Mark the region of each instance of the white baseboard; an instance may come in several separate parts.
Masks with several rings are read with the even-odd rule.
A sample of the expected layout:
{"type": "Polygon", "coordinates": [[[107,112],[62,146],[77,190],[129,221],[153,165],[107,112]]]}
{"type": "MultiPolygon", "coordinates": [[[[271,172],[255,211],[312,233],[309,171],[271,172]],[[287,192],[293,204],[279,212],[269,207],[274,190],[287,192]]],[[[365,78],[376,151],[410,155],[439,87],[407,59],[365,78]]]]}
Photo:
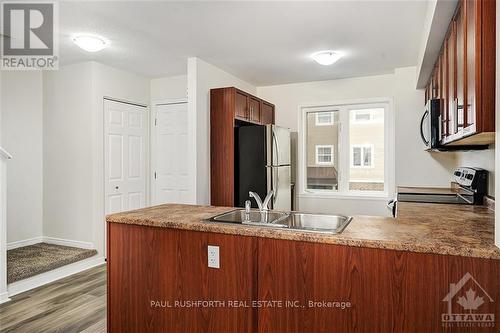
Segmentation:
{"type": "Polygon", "coordinates": [[[0,294],[0,304],[10,301],[10,300],[8,293],[9,292],[5,292],[0,294]]]}
{"type": "Polygon", "coordinates": [[[91,257],[50,271],[36,275],[32,277],[15,282],[7,285],[8,293],[8,298],[18,294],[63,278],[106,263],[103,257],[95,258],[91,257]]]}
{"type": "Polygon", "coordinates": [[[36,237],[24,240],[16,241],[7,243],[7,250],[15,249],[16,248],[23,247],[39,243],[43,242],[44,237],[42,236],[38,236],[40,237],[36,237]]]}
{"type": "Polygon", "coordinates": [[[44,236],[42,240],[46,243],[59,245],[66,246],[82,248],[87,249],[94,249],[94,245],[92,243],[88,242],[64,239],[44,236]]]}
{"type": "Polygon", "coordinates": [[[36,237],[29,239],[18,241],[7,243],[7,250],[9,250],[17,248],[31,245],[44,242],[46,243],[65,246],[75,247],[87,249],[94,249],[93,243],[73,240],[64,239],[44,236],[39,236],[41,237],[36,237]]]}

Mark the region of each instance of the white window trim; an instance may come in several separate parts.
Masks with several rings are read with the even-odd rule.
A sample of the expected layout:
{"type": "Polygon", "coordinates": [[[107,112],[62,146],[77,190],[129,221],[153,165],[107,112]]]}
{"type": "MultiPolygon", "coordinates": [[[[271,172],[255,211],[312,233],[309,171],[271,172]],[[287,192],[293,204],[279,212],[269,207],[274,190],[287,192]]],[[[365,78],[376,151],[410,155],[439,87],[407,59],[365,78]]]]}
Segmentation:
{"type": "Polygon", "coordinates": [[[335,153],[334,146],[332,145],[315,145],[315,161],[316,165],[334,165],[334,157],[335,153]],[[330,148],[331,150],[331,162],[323,162],[319,161],[319,155],[318,150],[321,148],[330,148]]]}
{"type": "Polygon", "coordinates": [[[375,149],[373,144],[354,144],[350,145],[350,166],[351,168],[362,169],[373,169],[374,167],[374,153],[375,149]],[[362,165],[358,166],[357,166],[353,164],[354,160],[354,148],[361,148],[361,161],[362,165]],[[363,161],[364,161],[363,155],[365,147],[366,148],[370,148],[371,150],[371,161],[370,165],[364,165],[363,161]]]}
{"type": "Polygon", "coordinates": [[[310,198],[341,199],[355,198],[364,199],[383,200],[394,197],[395,193],[395,128],[394,103],[392,98],[368,98],[366,99],[344,100],[330,102],[307,104],[302,104],[298,106],[299,125],[298,156],[298,175],[297,184],[299,197],[310,198]],[[337,191],[333,190],[311,190],[306,188],[307,180],[307,173],[306,146],[305,142],[307,134],[307,114],[311,112],[329,111],[333,112],[338,111],[340,120],[339,127],[340,131],[339,140],[339,146],[343,146],[343,141],[348,140],[349,135],[348,126],[342,126],[349,123],[349,113],[344,110],[355,110],[361,107],[364,108],[371,108],[382,107],[386,108],[384,126],[384,163],[385,191],[349,191],[348,177],[343,177],[341,170],[348,170],[349,166],[349,149],[345,149],[339,154],[337,164],[339,167],[339,184],[337,191]]]}
{"type": "Polygon", "coordinates": [[[330,114],[330,121],[328,122],[320,122],[319,119],[319,115],[321,114],[317,113],[315,115],[315,126],[332,126],[334,123],[334,117],[333,112],[329,112],[330,114]]]}

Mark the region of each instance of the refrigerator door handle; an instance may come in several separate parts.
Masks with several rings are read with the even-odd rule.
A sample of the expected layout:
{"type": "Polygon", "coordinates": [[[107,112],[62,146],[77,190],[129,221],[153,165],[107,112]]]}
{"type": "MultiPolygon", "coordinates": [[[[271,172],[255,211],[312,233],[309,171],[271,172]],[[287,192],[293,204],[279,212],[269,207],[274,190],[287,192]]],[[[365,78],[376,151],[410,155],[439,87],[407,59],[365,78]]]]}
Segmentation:
{"type": "Polygon", "coordinates": [[[274,165],[279,165],[280,159],[280,154],[278,141],[275,133],[274,128],[272,128],[272,137],[274,144],[275,142],[276,150],[275,154],[276,156],[276,162],[275,164],[273,160],[272,163],[274,165]]]}
{"type": "MultiPolygon", "coordinates": [[[[275,184],[277,185],[274,185],[274,179],[273,182],[273,189],[274,193],[273,198],[273,207],[274,209],[277,200],[279,187],[279,170],[276,169],[276,182],[275,184]]],[[[272,169],[274,173],[274,171],[275,169],[272,169]]]]}

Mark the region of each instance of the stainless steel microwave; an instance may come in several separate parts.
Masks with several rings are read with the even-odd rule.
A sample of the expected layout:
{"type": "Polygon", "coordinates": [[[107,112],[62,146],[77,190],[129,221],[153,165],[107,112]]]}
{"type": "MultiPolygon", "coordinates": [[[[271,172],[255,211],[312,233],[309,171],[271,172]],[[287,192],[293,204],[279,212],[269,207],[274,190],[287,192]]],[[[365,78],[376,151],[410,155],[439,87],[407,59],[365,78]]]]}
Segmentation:
{"type": "Polygon", "coordinates": [[[420,133],[424,146],[424,150],[441,149],[442,147],[440,144],[440,127],[441,122],[440,115],[440,104],[441,104],[439,99],[432,99],[427,102],[420,123],[420,133]]]}

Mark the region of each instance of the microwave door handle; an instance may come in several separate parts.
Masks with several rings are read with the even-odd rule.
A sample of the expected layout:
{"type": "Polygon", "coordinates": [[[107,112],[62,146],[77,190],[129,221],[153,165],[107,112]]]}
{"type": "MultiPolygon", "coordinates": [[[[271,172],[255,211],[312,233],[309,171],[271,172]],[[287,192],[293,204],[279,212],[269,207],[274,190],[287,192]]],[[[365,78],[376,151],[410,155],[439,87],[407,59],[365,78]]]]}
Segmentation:
{"type": "Polygon", "coordinates": [[[423,141],[426,146],[430,145],[429,144],[429,141],[427,141],[423,132],[423,128],[425,117],[430,113],[428,112],[430,111],[426,110],[423,115],[421,119],[420,126],[420,134],[423,141]]]}

